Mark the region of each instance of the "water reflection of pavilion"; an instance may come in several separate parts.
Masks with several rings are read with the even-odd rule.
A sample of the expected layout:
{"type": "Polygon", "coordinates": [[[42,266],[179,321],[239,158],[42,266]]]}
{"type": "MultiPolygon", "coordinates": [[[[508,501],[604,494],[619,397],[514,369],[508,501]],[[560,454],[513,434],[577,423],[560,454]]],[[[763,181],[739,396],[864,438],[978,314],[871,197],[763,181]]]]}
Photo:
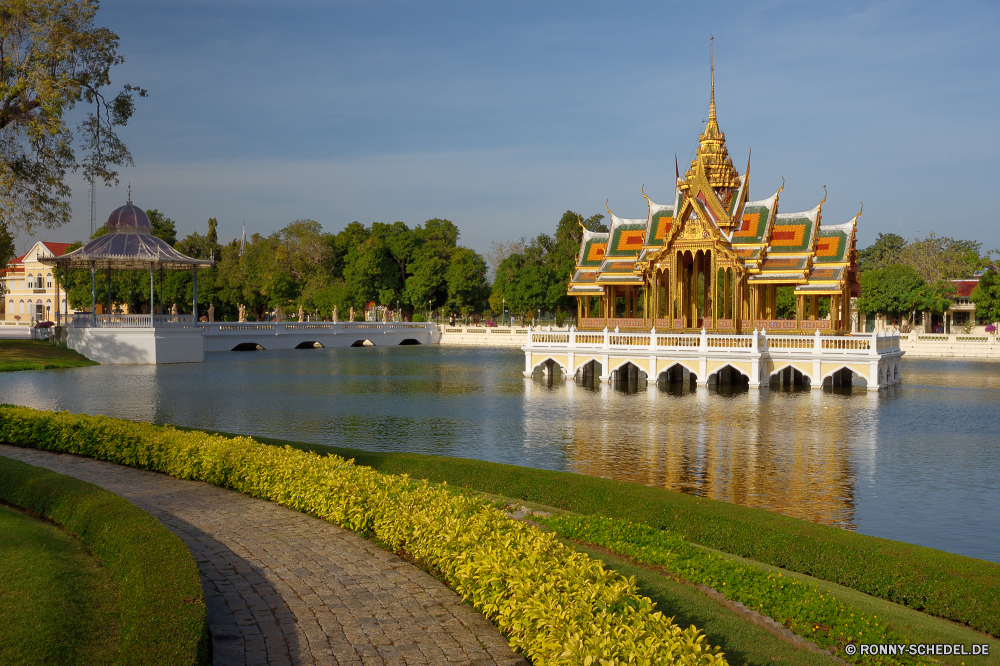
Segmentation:
{"type": "Polygon", "coordinates": [[[652,388],[645,394],[625,396],[605,384],[593,390],[569,384],[570,399],[610,403],[607,414],[582,414],[583,409],[569,410],[576,415],[565,423],[568,438],[564,448],[569,471],[642,484],[769,510],[815,522],[855,529],[857,468],[851,440],[875,438],[859,426],[850,407],[852,401],[842,396],[799,390],[762,396],[755,392],[726,397],[713,392],[683,390],[679,395],[652,388]]]}

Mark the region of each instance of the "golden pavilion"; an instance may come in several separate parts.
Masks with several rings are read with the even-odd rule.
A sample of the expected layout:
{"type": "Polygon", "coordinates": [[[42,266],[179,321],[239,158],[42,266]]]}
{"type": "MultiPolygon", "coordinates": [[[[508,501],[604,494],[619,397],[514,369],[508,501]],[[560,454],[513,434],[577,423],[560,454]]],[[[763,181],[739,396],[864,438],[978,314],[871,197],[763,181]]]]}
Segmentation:
{"type": "Polygon", "coordinates": [[[568,294],[577,298],[579,329],[712,331],[738,333],[760,330],[802,333],[842,334],[851,330],[851,297],[859,294],[855,229],[859,214],[845,224],[821,225],[824,197],[811,211],[779,213],[779,197],[785,183],[771,197],[750,200],[749,156],[743,175],[736,170],[717,120],[713,62],[710,109],[706,127],[700,136],[697,153],[683,179],[677,169],[674,198],[671,204],[658,204],[644,194],[649,210],[646,219],[623,219],[610,213],[609,232],[601,233],[585,230],[568,294]],[[778,317],[778,288],[792,288],[795,300],[795,319],[778,317]]]}

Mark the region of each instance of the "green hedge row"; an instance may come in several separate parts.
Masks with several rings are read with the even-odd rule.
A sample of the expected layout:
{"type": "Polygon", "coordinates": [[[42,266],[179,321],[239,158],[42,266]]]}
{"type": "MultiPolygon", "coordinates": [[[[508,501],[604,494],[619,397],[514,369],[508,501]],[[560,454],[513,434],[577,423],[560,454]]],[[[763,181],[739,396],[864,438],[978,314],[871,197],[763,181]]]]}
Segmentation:
{"type": "Polygon", "coordinates": [[[639,563],[659,566],[674,575],[691,582],[709,586],[731,599],[774,619],[801,636],[833,652],[846,661],[858,664],[904,664],[917,662],[913,657],[853,655],[846,654],[843,649],[848,644],[868,643],[895,644],[904,642],[876,616],[869,616],[812,585],[728,559],[692,545],[677,534],[638,523],[595,516],[533,517],[563,537],[603,547],[639,563]]]}
{"type": "Polygon", "coordinates": [[[120,636],[116,664],[167,666],[209,663],[209,635],[202,585],[197,567],[186,545],[154,518],[119,496],[86,482],[0,456],[0,500],[51,520],[79,538],[109,573],[116,585],[121,609],[120,636]]]}
{"type": "Polygon", "coordinates": [[[402,476],[382,474],[334,455],[325,456],[262,444],[246,437],[231,438],[109,418],[38,411],[21,407],[0,406],[0,442],[83,455],[205,482],[269,500],[330,521],[374,539],[435,571],[457,592],[496,624],[514,648],[540,666],[592,666],[678,664],[693,666],[725,666],[725,658],[695,627],[681,628],[660,613],[649,599],[638,594],[635,582],[603,568],[602,563],[563,545],[556,537],[509,518],[487,500],[402,476]]]}
{"type": "Polygon", "coordinates": [[[901,542],[859,534],[763,510],[622,481],[466,459],[407,453],[381,452],[298,444],[303,448],[329,450],[386,473],[409,473],[420,478],[550,506],[580,514],[610,516],[676,532],[694,543],[826,580],[1000,637],[1000,564],[901,542]]]}

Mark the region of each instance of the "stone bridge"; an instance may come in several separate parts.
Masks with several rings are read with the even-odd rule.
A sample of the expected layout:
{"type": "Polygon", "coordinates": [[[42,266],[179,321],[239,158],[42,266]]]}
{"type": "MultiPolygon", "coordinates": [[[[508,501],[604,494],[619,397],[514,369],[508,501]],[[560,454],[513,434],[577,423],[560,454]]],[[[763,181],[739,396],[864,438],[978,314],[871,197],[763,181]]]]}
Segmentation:
{"type": "Polygon", "coordinates": [[[440,330],[432,323],[387,322],[202,322],[198,324],[204,333],[204,352],[218,352],[261,348],[266,350],[316,347],[389,346],[438,343],[440,339],[440,330]]]}

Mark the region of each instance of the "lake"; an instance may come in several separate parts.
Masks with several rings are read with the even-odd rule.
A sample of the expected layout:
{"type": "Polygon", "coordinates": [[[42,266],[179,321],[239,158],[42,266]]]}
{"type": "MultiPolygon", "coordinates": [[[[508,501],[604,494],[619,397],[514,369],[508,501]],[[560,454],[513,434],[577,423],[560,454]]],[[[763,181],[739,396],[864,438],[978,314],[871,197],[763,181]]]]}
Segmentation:
{"type": "Polygon", "coordinates": [[[871,395],[861,388],[834,393],[799,388],[728,393],[673,385],[632,388],[522,378],[524,354],[516,349],[421,346],[323,349],[207,354],[205,364],[102,367],[0,374],[0,402],[350,447],[464,457],[614,478],[767,509],[876,536],[899,540],[1000,562],[1000,434],[1000,363],[904,359],[904,384],[871,395]]]}

